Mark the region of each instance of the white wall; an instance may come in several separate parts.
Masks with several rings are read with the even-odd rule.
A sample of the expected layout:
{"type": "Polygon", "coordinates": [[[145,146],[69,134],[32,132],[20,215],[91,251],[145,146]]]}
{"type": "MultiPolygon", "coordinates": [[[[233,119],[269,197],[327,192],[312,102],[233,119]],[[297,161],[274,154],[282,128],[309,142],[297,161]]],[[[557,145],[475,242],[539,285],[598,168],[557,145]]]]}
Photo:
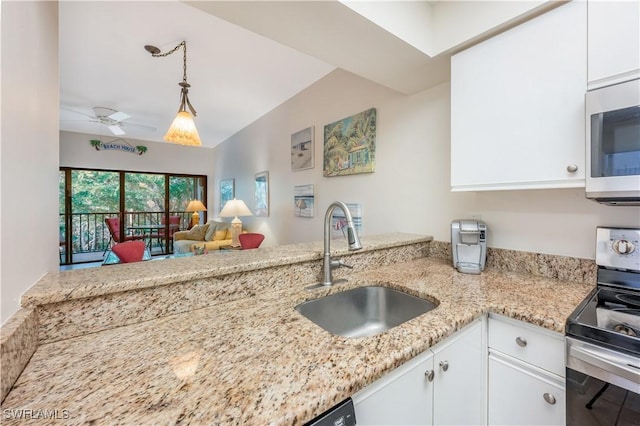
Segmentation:
{"type": "Polygon", "coordinates": [[[450,159],[450,84],[445,84],[412,96],[405,96],[338,69],[323,79],[215,148],[214,173],[216,188],[220,179],[236,178],[236,197],[244,200],[253,208],[253,174],[266,169],[270,172],[271,215],[267,218],[242,218],[246,228],[267,234],[264,245],[275,245],[322,239],[324,211],[333,200],[362,203],[363,235],[400,231],[432,235],[439,241],[450,241],[449,226],[452,219],[478,216],[489,225],[489,246],[585,258],[594,258],[595,226],[640,226],[640,207],[607,207],[584,199],[584,190],[499,191],[471,193],[453,193],[449,191],[450,159]],[[326,178],[322,176],[323,125],[375,106],[378,113],[376,171],[370,174],[326,178]],[[315,125],[315,168],[292,173],[290,166],[290,135],[310,125],[315,125]],[[316,209],[314,219],[294,217],[293,185],[314,184],[316,191],[316,209]]]}
{"type": "Polygon", "coordinates": [[[122,137],[132,146],[143,145],[148,149],[142,156],[118,150],[97,150],[90,146],[90,140],[97,139],[107,143],[118,139],[118,137],[68,132],[60,131],[60,166],[65,167],[90,168],[98,169],[187,174],[208,175],[208,185],[207,192],[208,198],[207,205],[212,206],[214,194],[213,179],[210,175],[212,171],[213,152],[210,148],[183,146],[168,143],[139,140],[122,137]]]}
{"type": "Polygon", "coordinates": [[[0,200],[1,204],[0,229],[0,283],[1,305],[0,321],[4,323],[19,308],[20,295],[48,272],[58,268],[58,249],[57,218],[55,214],[58,204],[58,114],[59,103],[58,84],[58,2],[1,2],[1,57],[2,62],[1,91],[2,105],[0,159],[0,200]]]}

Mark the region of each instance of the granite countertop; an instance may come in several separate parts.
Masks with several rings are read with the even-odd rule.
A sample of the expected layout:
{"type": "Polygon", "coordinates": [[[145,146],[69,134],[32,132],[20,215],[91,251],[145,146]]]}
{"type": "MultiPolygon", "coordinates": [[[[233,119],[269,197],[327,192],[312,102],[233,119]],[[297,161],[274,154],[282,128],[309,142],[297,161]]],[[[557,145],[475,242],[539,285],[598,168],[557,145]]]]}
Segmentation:
{"type": "MultiPolygon", "coordinates": [[[[107,294],[116,292],[154,287],[172,283],[194,280],[308,261],[321,260],[323,252],[323,242],[308,242],[288,245],[261,248],[257,250],[240,250],[218,251],[202,256],[176,257],[169,262],[161,261],[142,262],[68,271],[55,272],[47,274],[21,297],[21,303],[24,307],[107,294]]],[[[432,237],[423,235],[402,233],[390,233],[379,235],[368,236],[362,240],[364,247],[356,252],[348,252],[346,242],[337,240],[332,243],[331,252],[332,256],[347,256],[354,253],[361,253],[422,242],[432,241],[432,237]]]]}
{"type": "MultiPolygon", "coordinates": [[[[422,258],[351,275],[348,283],[329,289],[310,292],[299,286],[267,292],[249,298],[40,346],[2,405],[2,409],[56,410],[66,424],[93,422],[112,424],[301,424],[346,398],[392,369],[432,346],[487,312],[499,313],[561,332],[567,317],[592,288],[593,284],[564,281],[486,269],[481,275],[464,275],[455,271],[446,260],[422,258]],[[365,284],[383,284],[438,302],[437,308],[380,335],[363,338],[344,338],[329,334],[296,312],[293,307],[300,302],[365,284]]],[[[5,418],[4,425],[21,423],[5,418]]]]}

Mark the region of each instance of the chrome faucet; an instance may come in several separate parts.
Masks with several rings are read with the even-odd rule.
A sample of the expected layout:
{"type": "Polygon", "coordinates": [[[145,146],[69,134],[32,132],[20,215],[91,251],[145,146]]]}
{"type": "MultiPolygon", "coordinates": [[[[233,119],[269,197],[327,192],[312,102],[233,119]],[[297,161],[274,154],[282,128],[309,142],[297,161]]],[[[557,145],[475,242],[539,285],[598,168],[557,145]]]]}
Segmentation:
{"type": "Polygon", "coordinates": [[[352,268],[352,266],[348,265],[341,260],[332,260],[330,252],[330,230],[332,213],[337,206],[344,212],[346,219],[347,235],[349,250],[353,251],[361,249],[362,247],[354,227],[353,220],[348,208],[345,203],[338,201],[334,201],[328,208],[325,215],[324,230],[324,246],[323,269],[323,280],[321,284],[325,286],[330,286],[333,284],[332,275],[332,270],[341,267],[345,267],[352,268]]]}

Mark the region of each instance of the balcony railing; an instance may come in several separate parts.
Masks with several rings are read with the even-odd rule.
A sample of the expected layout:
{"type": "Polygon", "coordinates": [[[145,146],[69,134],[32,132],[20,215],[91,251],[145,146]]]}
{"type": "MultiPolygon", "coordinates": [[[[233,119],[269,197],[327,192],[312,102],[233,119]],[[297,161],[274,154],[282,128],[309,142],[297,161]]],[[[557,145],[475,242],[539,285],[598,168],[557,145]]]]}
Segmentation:
{"type": "MultiPolygon", "coordinates": [[[[119,217],[120,212],[106,212],[104,213],[75,213],[71,215],[70,236],[66,236],[65,218],[64,214],[60,214],[60,233],[61,263],[77,263],[102,260],[104,252],[110,247],[111,235],[105,222],[106,218],[119,217]],[[70,256],[65,255],[68,249],[70,256]]],[[[123,212],[123,218],[126,235],[128,226],[155,225],[161,225],[166,212],[123,212]]],[[[187,229],[191,218],[191,213],[180,211],[172,211],[169,216],[180,216],[180,229],[187,229]]],[[[159,244],[152,244],[150,248],[153,254],[167,254],[159,244]]]]}

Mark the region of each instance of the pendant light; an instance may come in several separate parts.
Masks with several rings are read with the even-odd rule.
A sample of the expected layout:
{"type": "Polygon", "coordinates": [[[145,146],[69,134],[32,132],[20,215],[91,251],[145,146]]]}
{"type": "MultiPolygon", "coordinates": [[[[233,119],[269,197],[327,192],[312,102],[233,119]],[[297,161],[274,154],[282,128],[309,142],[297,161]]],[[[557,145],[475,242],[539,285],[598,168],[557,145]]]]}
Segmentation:
{"type": "Polygon", "coordinates": [[[164,137],[165,141],[183,145],[198,146],[202,145],[200,138],[193,119],[197,114],[188,97],[188,90],[191,86],[187,81],[187,52],[186,41],[183,41],[171,50],[165,53],[161,53],[160,49],[154,46],[146,45],[144,49],[151,53],[153,57],[165,57],[177,51],[178,49],[183,48],[183,81],[179,83],[181,90],[181,101],[177,115],[164,137]]]}

